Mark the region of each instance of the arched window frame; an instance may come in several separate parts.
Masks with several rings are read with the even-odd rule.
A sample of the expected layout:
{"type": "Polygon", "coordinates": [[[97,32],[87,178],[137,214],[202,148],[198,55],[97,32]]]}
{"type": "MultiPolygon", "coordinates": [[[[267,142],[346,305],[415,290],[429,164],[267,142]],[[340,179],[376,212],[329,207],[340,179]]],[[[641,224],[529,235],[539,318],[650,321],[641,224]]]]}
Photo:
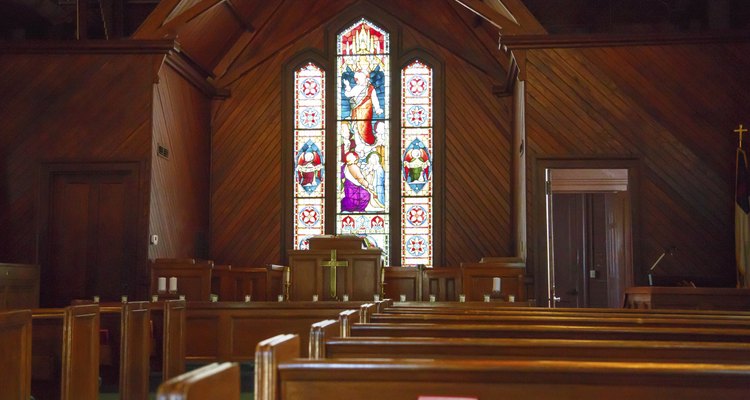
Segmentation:
{"type": "Polygon", "coordinates": [[[322,54],[314,50],[301,52],[287,62],[283,72],[282,153],[282,197],[284,206],[282,212],[282,245],[283,263],[287,258],[287,252],[293,248],[293,176],[294,127],[292,122],[294,114],[293,81],[294,71],[309,62],[314,62],[326,72],[326,164],[325,183],[327,190],[325,205],[325,234],[336,234],[336,196],[330,193],[337,188],[335,180],[338,175],[335,171],[339,164],[335,162],[337,129],[335,122],[337,118],[336,111],[336,40],[338,33],[363,17],[390,33],[390,117],[389,126],[392,137],[389,151],[390,169],[389,184],[391,188],[389,206],[391,221],[389,233],[391,244],[389,258],[391,267],[401,264],[401,181],[401,122],[401,76],[403,68],[417,59],[432,68],[433,74],[433,210],[433,265],[443,265],[444,168],[446,156],[444,149],[445,138],[444,109],[445,86],[442,62],[423,49],[401,50],[401,25],[374,7],[367,6],[346,11],[328,25],[325,37],[326,54],[322,54]]]}

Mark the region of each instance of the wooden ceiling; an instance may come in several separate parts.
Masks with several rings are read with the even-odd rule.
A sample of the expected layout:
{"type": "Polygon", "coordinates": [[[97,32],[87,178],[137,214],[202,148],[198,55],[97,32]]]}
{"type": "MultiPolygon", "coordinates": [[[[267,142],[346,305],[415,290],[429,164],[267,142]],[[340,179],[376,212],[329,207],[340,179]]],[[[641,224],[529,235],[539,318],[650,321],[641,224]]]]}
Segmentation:
{"type": "Polygon", "coordinates": [[[292,0],[269,1],[261,0],[163,0],[132,36],[137,39],[175,39],[181,50],[201,71],[202,75],[219,87],[225,87],[270,57],[328,21],[350,6],[377,7],[403,23],[416,29],[429,38],[489,75],[501,75],[508,70],[508,58],[497,48],[500,35],[545,33],[544,29],[519,0],[412,0],[407,2],[396,0],[320,0],[303,2],[292,0]]]}

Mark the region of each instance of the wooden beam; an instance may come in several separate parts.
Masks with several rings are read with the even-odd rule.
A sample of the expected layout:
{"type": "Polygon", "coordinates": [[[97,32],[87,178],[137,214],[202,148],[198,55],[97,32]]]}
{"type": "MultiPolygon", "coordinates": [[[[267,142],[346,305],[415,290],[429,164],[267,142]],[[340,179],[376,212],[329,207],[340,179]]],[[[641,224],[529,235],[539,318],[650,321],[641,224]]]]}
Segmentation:
{"type": "Polygon", "coordinates": [[[176,28],[189,22],[200,15],[225,1],[223,0],[203,0],[171,19],[156,30],[155,35],[157,36],[165,36],[173,33],[176,28]]]}
{"type": "Polygon", "coordinates": [[[455,12],[457,17],[463,20],[468,29],[472,30],[476,38],[490,55],[494,59],[501,65],[506,72],[510,65],[509,58],[506,54],[498,49],[498,45],[500,36],[500,32],[492,25],[479,21],[478,25],[471,21],[478,21],[481,17],[463,12],[464,8],[456,2],[452,2],[451,5],[455,12]]]}
{"type": "Polygon", "coordinates": [[[530,49],[564,48],[606,47],[629,46],[664,45],[693,44],[724,43],[750,41],[750,32],[737,32],[673,34],[613,35],[608,34],[588,35],[520,35],[503,37],[501,43],[503,50],[530,49]]]}
{"type": "Polygon", "coordinates": [[[244,18],[238,10],[234,3],[234,1],[230,0],[225,0],[224,4],[226,5],[234,16],[240,23],[247,32],[254,32],[255,29],[251,22],[246,18],[244,18]]]}
{"type": "Polygon", "coordinates": [[[514,17],[524,34],[545,34],[547,33],[546,29],[542,26],[536,18],[528,9],[521,0],[494,0],[501,3],[514,17]]]}
{"type": "Polygon", "coordinates": [[[205,95],[214,99],[223,99],[229,97],[230,90],[218,88],[208,81],[208,73],[204,70],[193,60],[185,53],[177,49],[167,55],[165,62],[184,78],[198,89],[205,95]]]}
{"type": "Polygon", "coordinates": [[[157,30],[171,13],[174,8],[179,4],[181,0],[161,0],[156,6],[154,10],[149,15],[132,36],[133,39],[155,39],[159,38],[156,34],[157,30]]]}
{"type": "Polygon", "coordinates": [[[453,0],[456,2],[487,21],[502,31],[503,34],[516,34],[521,33],[518,24],[504,16],[489,6],[479,0],[453,0]]]}

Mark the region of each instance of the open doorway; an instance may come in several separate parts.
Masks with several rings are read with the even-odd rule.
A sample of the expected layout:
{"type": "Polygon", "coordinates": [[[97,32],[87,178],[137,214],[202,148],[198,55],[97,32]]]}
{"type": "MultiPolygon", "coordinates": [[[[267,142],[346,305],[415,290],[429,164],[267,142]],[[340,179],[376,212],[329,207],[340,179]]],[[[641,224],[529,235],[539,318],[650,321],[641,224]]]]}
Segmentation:
{"type": "Polygon", "coordinates": [[[537,196],[541,204],[537,234],[540,251],[536,270],[538,298],[545,299],[548,307],[620,307],[625,289],[633,284],[633,199],[635,167],[599,160],[590,161],[546,160],[538,168],[542,196],[537,196]]]}

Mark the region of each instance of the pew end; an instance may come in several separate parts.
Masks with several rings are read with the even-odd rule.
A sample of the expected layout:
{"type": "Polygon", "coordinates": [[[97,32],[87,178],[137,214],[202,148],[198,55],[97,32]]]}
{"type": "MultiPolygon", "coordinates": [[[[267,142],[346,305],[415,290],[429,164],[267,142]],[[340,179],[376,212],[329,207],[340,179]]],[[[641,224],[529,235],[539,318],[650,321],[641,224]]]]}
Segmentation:
{"type": "Polygon", "coordinates": [[[257,345],[255,357],[254,386],[255,391],[254,400],[277,400],[279,393],[278,368],[280,363],[300,357],[301,351],[299,335],[293,334],[282,334],[262,341],[257,345]]]}
{"type": "Polygon", "coordinates": [[[0,357],[3,361],[3,371],[0,377],[0,392],[4,398],[21,399],[28,399],[31,392],[31,380],[32,364],[31,360],[32,348],[32,318],[30,310],[15,310],[17,311],[0,312],[0,357]]]}
{"type": "Polygon", "coordinates": [[[157,400],[204,400],[209,399],[240,400],[240,372],[238,363],[225,362],[223,363],[213,363],[172,378],[162,383],[158,388],[157,395],[157,400]]]}
{"type": "Polygon", "coordinates": [[[325,320],[312,324],[311,327],[309,337],[309,359],[319,359],[325,357],[325,345],[326,339],[340,335],[340,322],[336,320],[325,320]]]}

